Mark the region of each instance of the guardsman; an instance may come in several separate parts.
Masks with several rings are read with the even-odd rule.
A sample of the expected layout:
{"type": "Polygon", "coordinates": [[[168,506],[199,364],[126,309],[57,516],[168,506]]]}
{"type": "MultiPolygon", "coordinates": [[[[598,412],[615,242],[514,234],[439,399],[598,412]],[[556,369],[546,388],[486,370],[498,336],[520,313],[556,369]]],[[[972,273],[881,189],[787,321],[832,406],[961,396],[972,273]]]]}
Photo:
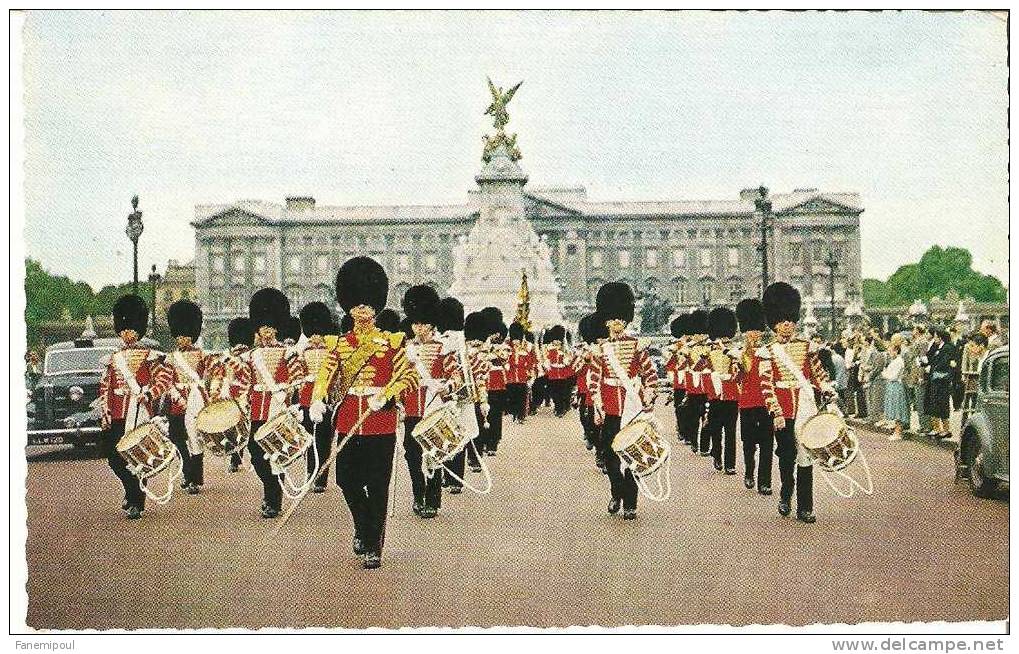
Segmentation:
{"type": "MultiPolygon", "coordinates": [[[[474,312],[465,316],[463,333],[464,339],[464,350],[473,381],[473,385],[469,387],[469,400],[473,405],[473,410],[477,427],[477,433],[472,440],[473,446],[465,449],[454,460],[454,470],[462,479],[463,459],[464,454],[473,472],[482,472],[480,457],[485,456],[485,443],[482,437],[488,430],[487,418],[490,408],[487,396],[487,384],[489,365],[485,345],[485,341],[489,333],[490,326],[484,314],[480,312],[474,312]]],[[[451,359],[447,364],[449,368],[448,374],[458,374],[462,377],[467,372],[451,359]]]]}
{"type": "Polygon", "coordinates": [[[682,424],[682,409],[686,394],[686,358],[688,353],[686,343],[687,314],[683,314],[674,318],[670,324],[670,332],[674,340],[666,349],[666,358],[665,369],[671,383],[673,391],[673,405],[675,414],[677,439],[682,443],[689,445],[683,437],[682,424]]]}
{"type": "Polygon", "coordinates": [[[738,399],[739,391],[736,379],[736,360],[731,354],[731,340],[737,331],[737,321],[735,313],[727,307],[717,307],[710,312],[708,318],[708,331],[711,342],[709,354],[711,373],[704,377],[709,405],[706,423],[704,429],[708,435],[715,470],[724,470],[725,475],[736,475],[736,425],[738,417],[738,399]]]}
{"type": "Polygon", "coordinates": [[[568,413],[574,372],[572,368],[572,358],[565,347],[566,341],[566,329],[561,325],[556,325],[546,330],[545,339],[547,344],[543,352],[544,360],[543,366],[548,382],[548,392],[552,400],[555,417],[561,417],[568,413]]]}
{"type": "Polygon", "coordinates": [[[702,433],[701,427],[706,411],[708,377],[710,373],[709,348],[706,343],[707,337],[707,311],[696,310],[687,317],[687,343],[688,355],[686,359],[686,394],[681,413],[681,428],[684,440],[689,443],[693,451],[705,457],[710,455],[708,433],[702,433]]]}
{"type": "Polygon", "coordinates": [[[775,282],[766,289],[762,301],[767,322],[776,336],[770,346],[774,384],[771,393],[765,390],[766,398],[773,413],[781,482],[779,513],[784,516],[790,515],[792,495],[796,490],[797,520],[813,524],[816,520],[813,510],[813,476],[812,461],[806,450],[796,441],[796,428],[818,412],[815,393],[830,394],[833,390],[827,374],[808,341],[797,336],[796,331],[800,310],[800,294],[795,288],[783,282],[775,282]]]}
{"type": "Polygon", "coordinates": [[[593,314],[584,315],[579,321],[577,329],[579,338],[573,360],[573,364],[577,387],[577,405],[579,421],[581,425],[585,444],[589,451],[594,449],[595,443],[593,436],[593,430],[589,427],[593,424],[587,404],[589,397],[588,376],[590,359],[589,340],[591,329],[590,323],[593,318],[593,314]]]}
{"type": "MultiPolygon", "coordinates": [[[[301,331],[305,338],[303,348],[299,348],[299,355],[303,361],[305,376],[299,390],[298,402],[301,408],[302,425],[314,438],[316,456],[307,456],[307,473],[310,477],[331,455],[332,449],[333,431],[328,421],[313,422],[309,413],[315,381],[327,353],[325,338],[334,331],[331,313],[324,303],[316,301],[305,305],[301,310],[299,320],[301,331]]],[[[316,493],[325,492],[327,484],[327,474],[322,474],[314,481],[312,491],[316,493]]]]}
{"type": "Polygon", "coordinates": [[[534,378],[537,362],[533,346],[527,341],[524,327],[519,322],[512,322],[509,327],[508,331],[510,342],[509,358],[507,364],[507,380],[508,408],[515,422],[523,423],[528,411],[528,386],[534,378]]]}
{"type": "Polygon", "coordinates": [[[112,310],[114,329],[123,342],[122,347],[110,356],[100,382],[98,397],[101,415],[102,434],[100,444],[110,467],[123,485],[124,498],[121,506],[131,520],[140,518],[145,507],[145,495],[136,476],[129,471],[125,462],[116,449],[117,444],[126,432],[148,421],[153,413],[155,403],[172,383],[171,371],[165,366],[163,353],[150,349],[140,342],[147,330],[148,308],[144,300],[134,295],[125,295],[118,299],[112,310]]]}
{"type": "Polygon", "coordinates": [[[287,333],[290,328],[290,303],[283,293],[273,288],[263,288],[253,295],[249,304],[249,319],[255,331],[255,346],[248,355],[252,371],[253,386],[249,395],[250,401],[251,437],[248,442],[248,450],[251,455],[253,467],[263,486],[261,513],[264,518],[276,518],[281,510],[282,490],[280,475],[274,474],[269,460],[254,436],[263,425],[282,411],[289,410],[289,402],[294,392],[304,381],[307,375],[303,360],[296,352],[278,340],[278,335],[287,333]]]}
{"type": "Polygon", "coordinates": [[[391,333],[396,333],[401,331],[400,327],[401,319],[398,312],[393,309],[385,308],[380,312],[376,318],[376,325],[379,330],[391,333]]]}
{"type": "Polygon", "coordinates": [[[388,291],[388,279],[381,265],[369,257],[355,257],[345,262],[338,272],[336,280],[336,298],[341,307],[353,320],[353,329],[333,341],[315,382],[310,413],[313,421],[319,422],[325,419],[327,397],[335,398],[337,406],[333,423],[334,432],[342,439],[336,462],[336,480],[342,491],[354,525],[353,547],[355,554],[362,556],[365,569],[380,568],[385,536],[386,518],[396,442],[397,416],[396,402],[405,392],[418,386],[418,374],[406,357],[404,333],[379,330],[375,318],[384,309],[388,291]]]}
{"type": "MultiPolygon", "coordinates": [[[[253,372],[247,357],[254,340],[254,331],[247,316],[231,319],[227,328],[229,349],[212,359],[207,369],[205,382],[207,387],[210,400],[227,399],[235,399],[247,414],[250,410],[250,396],[253,372]]],[[[243,461],[243,449],[231,455],[228,471],[232,473],[238,471],[243,461]]]]}
{"type": "Polygon", "coordinates": [[[182,486],[188,494],[198,494],[203,484],[203,447],[198,438],[195,423],[196,416],[208,399],[203,378],[212,357],[206,355],[195,343],[201,334],[203,317],[201,309],[194,303],[188,300],[180,300],[170,305],[167,310],[167,321],[171,337],[175,339],[176,349],[165,358],[174,378],[163,400],[167,403],[169,437],[179,451],[183,461],[183,475],[182,486]]]}
{"type": "Polygon", "coordinates": [[[584,341],[583,358],[583,364],[578,373],[578,389],[583,389],[578,408],[581,415],[585,433],[585,439],[589,448],[595,450],[595,463],[601,472],[607,474],[604,450],[601,437],[601,426],[596,424],[594,414],[594,395],[592,391],[591,376],[599,344],[608,334],[604,321],[596,312],[583,317],[578,326],[579,337],[584,341]]]}
{"type": "Polygon", "coordinates": [[[407,360],[415,367],[420,380],[416,387],[406,389],[401,398],[405,413],[404,454],[410,475],[413,498],[413,512],[422,518],[434,518],[441,507],[442,468],[426,469],[422,447],[411,435],[423,416],[439,408],[442,403],[441,399],[446,390],[443,365],[442,344],[436,337],[435,326],[437,322],[440,300],[434,288],[428,285],[420,285],[409,288],[402,299],[402,306],[412,337],[407,343],[406,352],[407,360]]]}
{"type": "MultiPolygon", "coordinates": [[[[491,333],[488,343],[487,354],[489,370],[486,388],[489,403],[488,426],[484,434],[484,443],[485,451],[488,456],[495,456],[502,438],[503,418],[506,409],[507,383],[507,370],[510,347],[507,342],[508,326],[499,318],[489,329],[491,333]]],[[[494,315],[488,317],[495,319],[494,315]]]]}
{"type": "Polygon", "coordinates": [[[767,389],[770,396],[773,392],[772,366],[770,350],[762,344],[762,335],[766,329],[762,303],[756,299],[744,299],[737,305],[736,310],[739,326],[744,338],[742,350],[739,354],[737,379],[739,383],[739,419],[745,467],[744,484],[747,489],[753,489],[755,482],[755,467],[757,468],[756,481],[758,494],[771,495],[772,462],[774,443],[774,417],[769,410],[763,389],[767,389]],[[759,460],[755,460],[759,450],[759,460]]]}
{"type": "Polygon", "coordinates": [[[608,336],[601,344],[592,363],[589,383],[595,412],[595,423],[601,427],[602,444],[610,483],[611,497],[608,507],[609,514],[617,514],[622,506],[624,520],[636,519],[638,486],[630,470],[622,471],[620,459],[612,447],[612,442],[623,426],[642,413],[652,411],[658,375],[645,348],[640,347],[636,338],[624,332],[634,315],[635,299],[629,286],[618,281],[602,285],[596,296],[596,312],[608,330],[608,336]]]}

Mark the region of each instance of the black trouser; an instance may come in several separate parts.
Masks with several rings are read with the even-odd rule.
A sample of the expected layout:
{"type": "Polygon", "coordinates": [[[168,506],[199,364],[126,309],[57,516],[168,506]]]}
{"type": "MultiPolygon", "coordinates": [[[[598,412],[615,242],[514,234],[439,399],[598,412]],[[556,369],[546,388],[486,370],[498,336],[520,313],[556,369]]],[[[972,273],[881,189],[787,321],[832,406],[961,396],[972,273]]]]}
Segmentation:
{"type": "Polygon", "coordinates": [[[573,378],[548,380],[549,392],[554,408],[554,412],[557,417],[561,417],[569,411],[570,407],[571,394],[573,382],[573,378]]]}
{"type": "MultiPolygon", "coordinates": [[[[307,431],[314,436],[315,447],[317,451],[317,457],[310,451],[306,454],[307,464],[307,471],[310,478],[329,458],[332,452],[332,446],[335,432],[327,412],[320,423],[314,423],[310,417],[309,408],[302,406],[302,424],[307,431]]],[[[327,473],[323,472],[315,481],[316,486],[323,487],[327,486],[327,473]]]]}
{"type": "Polygon", "coordinates": [[[138,478],[128,470],[127,465],[116,449],[116,445],[124,435],[125,429],[125,420],[113,420],[109,428],[101,432],[100,441],[101,452],[106,456],[110,468],[123,485],[124,497],[129,507],[133,506],[143,511],[145,504],[145,495],[141,488],[138,478]]]}
{"type": "Polygon", "coordinates": [[[851,405],[852,411],[858,418],[865,418],[867,415],[866,390],[863,385],[858,379],[858,366],[848,370],[847,391],[851,400],[851,405]]]}
{"type": "Polygon", "coordinates": [[[531,388],[531,396],[529,409],[531,414],[535,413],[540,406],[547,403],[549,390],[548,387],[549,382],[546,376],[541,376],[535,380],[531,388]]]}
{"type": "MultiPolygon", "coordinates": [[[[251,456],[252,465],[263,485],[263,502],[270,507],[278,511],[282,508],[282,476],[273,474],[270,463],[265,457],[264,451],[253,436],[248,441],[248,450],[251,456]]],[[[250,430],[253,435],[265,424],[266,420],[253,420],[250,430]]]]}
{"type": "Polygon", "coordinates": [[[467,459],[470,465],[475,467],[480,465],[479,456],[483,456],[487,450],[487,435],[486,420],[481,411],[481,405],[475,402],[475,416],[478,429],[478,435],[472,440],[474,447],[467,447],[467,459]]]}
{"type": "Polygon", "coordinates": [[[712,457],[721,463],[724,456],[724,469],[734,471],[736,463],[736,454],[735,450],[736,438],[736,426],[738,415],[738,403],[734,400],[716,400],[711,400],[705,430],[709,437],[712,457]]]}
{"type": "Polygon", "coordinates": [[[242,449],[230,455],[230,460],[232,465],[239,468],[243,463],[243,456],[244,450],[242,449]]]}
{"type": "MultiPolygon", "coordinates": [[[[696,451],[698,447],[698,436],[701,420],[705,412],[706,396],[702,394],[694,394],[687,392],[683,404],[680,419],[681,432],[684,441],[696,451]]],[[[702,452],[707,452],[709,448],[706,434],[701,436],[699,446],[702,452]]]]}
{"type": "Polygon", "coordinates": [[[774,424],[773,419],[766,407],[754,407],[740,410],[740,426],[745,468],[745,478],[754,479],[755,457],[758,447],[760,451],[760,456],[757,465],[757,488],[770,487],[772,474],[772,461],[774,445],[774,424]]]}
{"type": "Polygon", "coordinates": [[[479,424],[482,436],[481,441],[486,451],[497,451],[502,435],[503,418],[505,410],[506,396],[507,391],[501,390],[494,391],[490,390],[488,394],[489,411],[488,418],[489,427],[486,429],[483,424],[479,424]]]}
{"type": "Polygon", "coordinates": [[[796,504],[797,512],[813,512],[813,466],[804,467],[796,465],[797,451],[798,447],[794,431],[795,419],[786,418],[785,427],[775,432],[775,438],[777,446],[776,453],[779,459],[780,477],[781,483],[780,496],[783,501],[790,502],[795,488],[796,494],[796,504]]]}
{"type": "Polygon", "coordinates": [[[361,540],[368,551],[381,555],[383,549],[390,485],[395,447],[395,433],[381,435],[353,436],[337,457],[336,480],[342,491],[352,517],[355,536],[361,540]]]}
{"type": "Polygon", "coordinates": [[[427,477],[422,467],[423,457],[423,451],[420,444],[413,438],[412,433],[414,429],[420,421],[422,417],[414,416],[406,416],[404,420],[405,429],[404,440],[404,456],[408,466],[414,503],[420,505],[437,509],[441,507],[441,496],[443,475],[441,466],[433,471],[432,477],[427,477]]]}
{"type": "Polygon", "coordinates": [[[518,384],[512,383],[507,385],[506,392],[506,410],[512,415],[515,420],[522,421],[526,415],[527,389],[527,384],[523,383],[518,384]]]}
{"type": "Polygon", "coordinates": [[[188,484],[203,485],[203,462],[204,458],[203,454],[191,455],[187,445],[188,438],[183,415],[172,415],[168,415],[169,438],[179,451],[182,461],[183,483],[188,484]]]}
{"type": "Polygon", "coordinates": [[[674,388],[673,397],[673,402],[676,421],[676,432],[677,438],[681,441],[685,440],[683,437],[682,419],[683,411],[683,402],[686,395],[686,390],[683,388],[674,388]]]}
{"type": "Polygon", "coordinates": [[[638,486],[631,472],[628,468],[623,473],[620,469],[621,462],[618,456],[611,446],[612,441],[619,432],[621,425],[621,416],[605,416],[601,431],[602,450],[608,474],[612,499],[622,501],[623,510],[635,510],[637,505],[638,486]]]}

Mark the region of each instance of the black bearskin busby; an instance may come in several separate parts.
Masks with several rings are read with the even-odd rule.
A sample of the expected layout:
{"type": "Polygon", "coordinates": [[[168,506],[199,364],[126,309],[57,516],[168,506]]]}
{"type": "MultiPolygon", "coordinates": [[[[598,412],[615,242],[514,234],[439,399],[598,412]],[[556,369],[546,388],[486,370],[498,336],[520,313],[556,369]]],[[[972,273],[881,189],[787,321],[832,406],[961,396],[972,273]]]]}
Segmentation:
{"type": "Polygon", "coordinates": [[[385,307],[388,293],[388,278],[382,266],[372,258],[362,256],[347,260],[341,267],[337,274],[336,281],[336,299],[345,312],[349,313],[352,308],[361,305],[371,306],[377,314],[381,313],[385,307]]]}
{"type": "Polygon", "coordinates": [[[699,309],[692,312],[687,318],[687,323],[688,335],[708,335],[708,312],[699,309]]]}
{"type": "Polygon", "coordinates": [[[435,289],[427,285],[418,285],[410,288],[406,291],[402,299],[401,304],[404,313],[412,323],[435,325],[440,299],[435,289]]]}
{"type": "Polygon", "coordinates": [[[175,302],[167,308],[167,321],[171,337],[175,338],[182,336],[196,339],[201,335],[203,315],[198,305],[188,300],[183,299],[175,302]]]}
{"type": "Polygon", "coordinates": [[[353,329],[353,323],[354,325],[353,317],[348,313],[343,316],[339,324],[339,334],[345,334],[349,332],[353,329]]]}
{"type": "Polygon", "coordinates": [[[596,312],[603,317],[605,321],[616,319],[620,319],[626,322],[631,322],[634,316],[635,304],[634,294],[628,285],[622,282],[610,282],[602,286],[599,290],[596,297],[596,312]]]}
{"type": "Polygon", "coordinates": [[[499,341],[506,341],[508,334],[508,327],[504,322],[500,321],[496,331],[494,332],[497,337],[499,341]]]}
{"type": "Polygon", "coordinates": [[[249,319],[244,317],[239,317],[231,320],[227,326],[228,341],[231,348],[240,345],[244,345],[249,347],[253,346],[255,332],[249,319]]]}
{"type": "Polygon", "coordinates": [[[383,331],[395,333],[400,331],[400,316],[396,311],[390,308],[385,308],[376,316],[376,326],[383,331]]]}
{"type": "Polygon", "coordinates": [[[677,339],[689,335],[686,333],[687,327],[687,314],[682,314],[672,320],[670,324],[670,332],[673,337],[677,339]]]}
{"type": "Polygon", "coordinates": [[[524,335],[525,340],[531,344],[535,344],[536,340],[535,335],[532,331],[526,331],[524,335]]]}
{"type": "Polygon", "coordinates": [[[465,340],[469,341],[474,340],[485,340],[489,335],[489,324],[484,315],[480,312],[472,312],[465,317],[463,330],[465,340]]]}
{"type": "Polygon", "coordinates": [[[499,327],[503,322],[503,315],[500,309],[491,306],[483,308],[480,312],[485,319],[488,325],[489,335],[494,335],[498,333],[499,327]]]}
{"type": "Polygon", "coordinates": [[[739,302],[736,308],[736,312],[741,332],[745,333],[749,331],[765,331],[766,327],[764,317],[764,311],[762,303],[757,298],[748,298],[739,302]]]}
{"type": "Polygon", "coordinates": [[[329,308],[322,302],[315,301],[307,304],[302,309],[300,313],[300,322],[303,333],[307,338],[316,335],[321,336],[327,334],[332,324],[332,317],[329,308]]]}
{"type": "Polygon", "coordinates": [[[515,321],[509,325],[508,333],[511,340],[522,341],[524,340],[524,335],[525,331],[523,325],[515,321]]]}
{"type": "Polygon", "coordinates": [[[300,337],[302,332],[302,325],[299,317],[295,316],[288,316],[285,321],[283,328],[278,332],[277,336],[280,341],[284,341],[289,340],[296,343],[300,337]]]}
{"type": "Polygon", "coordinates": [[[442,299],[439,304],[438,311],[438,317],[436,327],[440,332],[453,331],[463,331],[465,322],[464,317],[464,309],[462,303],[454,297],[448,297],[442,299]]]}
{"type": "Polygon", "coordinates": [[[589,344],[593,344],[597,341],[594,336],[593,321],[597,318],[595,313],[584,315],[578,322],[577,332],[581,340],[589,344]]]}
{"type": "Polygon", "coordinates": [[[556,325],[546,330],[542,341],[547,344],[557,341],[564,344],[566,335],[565,328],[561,325],[556,325]]]}
{"type": "Polygon", "coordinates": [[[412,326],[413,324],[409,316],[402,319],[400,323],[400,331],[402,331],[409,340],[415,337],[412,326]]]}
{"type": "Polygon", "coordinates": [[[785,321],[798,322],[801,305],[800,293],[790,285],[784,282],[775,282],[767,287],[763,295],[762,302],[767,323],[772,329],[779,323],[785,321]]]}
{"type": "Polygon", "coordinates": [[[737,327],[737,321],[736,314],[730,309],[726,307],[719,307],[711,310],[708,317],[708,334],[710,339],[731,338],[736,335],[737,327]]]}
{"type": "Polygon", "coordinates": [[[117,334],[129,329],[135,331],[140,339],[147,332],[148,318],[148,307],[143,299],[135,295],[124,295],[117,300],[113,307],[112,311],[114,330],[117,334]]]}
{"type": "Polygon", "coordinates": [[[278,334],[285,330],[290,316],[290,302],[282,292],[274,288],[262,288],[253,295],[249,304],[249,317],[256,333],[260,327],[267,326],[276,329],[278,334]]]}

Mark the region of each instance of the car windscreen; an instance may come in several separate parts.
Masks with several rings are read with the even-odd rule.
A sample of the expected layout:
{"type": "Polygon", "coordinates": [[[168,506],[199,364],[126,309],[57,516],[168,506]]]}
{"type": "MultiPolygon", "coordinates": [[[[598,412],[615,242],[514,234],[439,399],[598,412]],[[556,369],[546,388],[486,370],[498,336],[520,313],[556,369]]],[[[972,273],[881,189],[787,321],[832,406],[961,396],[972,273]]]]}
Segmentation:
{"type": "Polygon", "coordinates": [[[99,371],[103,369],[104,359],[114,352],[116,348],[78,348],[74,349],[53,351],[46,354],[44,370],[44,374],[48,375],[69,372],[92,371],[99,371]]]}

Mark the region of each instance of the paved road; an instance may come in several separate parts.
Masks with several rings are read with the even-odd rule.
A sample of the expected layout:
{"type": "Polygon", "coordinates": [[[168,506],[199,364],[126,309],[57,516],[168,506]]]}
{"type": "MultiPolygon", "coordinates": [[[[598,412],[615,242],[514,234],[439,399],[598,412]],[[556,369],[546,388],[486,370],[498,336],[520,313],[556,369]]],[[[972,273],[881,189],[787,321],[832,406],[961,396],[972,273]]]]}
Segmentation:
{"type": "Polygon", "coordinates": [[[879,434],[862,434],[878,488],[875,496],[846,500],[835,499],[820,480],[816,485],[818,524],[805,525],[776,514],[777,495],[765,498],[744,490],[740,478],[716,474],[709,462],[677,446],[672,467],[673,497],[668,503],[641,502],[639,520],[629,523],[606,514],[607,482],[583,447],[575,413],[561,419],[541,414],[523,426],[507,422],[503,450],[490,462],[497,481],[491,496],[448,496],[439,517],[425,522],[411,515],[406,467],[400,466],[397,513],[390,523],[383,569],[365,572],[350,552],[350,523],[337,488],[310,497],[279,540],[268,538],[274,523],[257,517],[260,489],[251,469],[229,475],[219,459],[207,466],[206,491],[200,496],[179,495],[138,522],[127,522],[119,509],[119,486],[102,459],[80,459],[56,449],[30,461],[28,476],[29,626],[40,628],[370,627],[519,624],[536,626],[718,623],[731,624],[1006,619],[1008,579],[1007,500],[979,500],[954,483],[950,453],[918,442],[889,442],[879,434]]]}

